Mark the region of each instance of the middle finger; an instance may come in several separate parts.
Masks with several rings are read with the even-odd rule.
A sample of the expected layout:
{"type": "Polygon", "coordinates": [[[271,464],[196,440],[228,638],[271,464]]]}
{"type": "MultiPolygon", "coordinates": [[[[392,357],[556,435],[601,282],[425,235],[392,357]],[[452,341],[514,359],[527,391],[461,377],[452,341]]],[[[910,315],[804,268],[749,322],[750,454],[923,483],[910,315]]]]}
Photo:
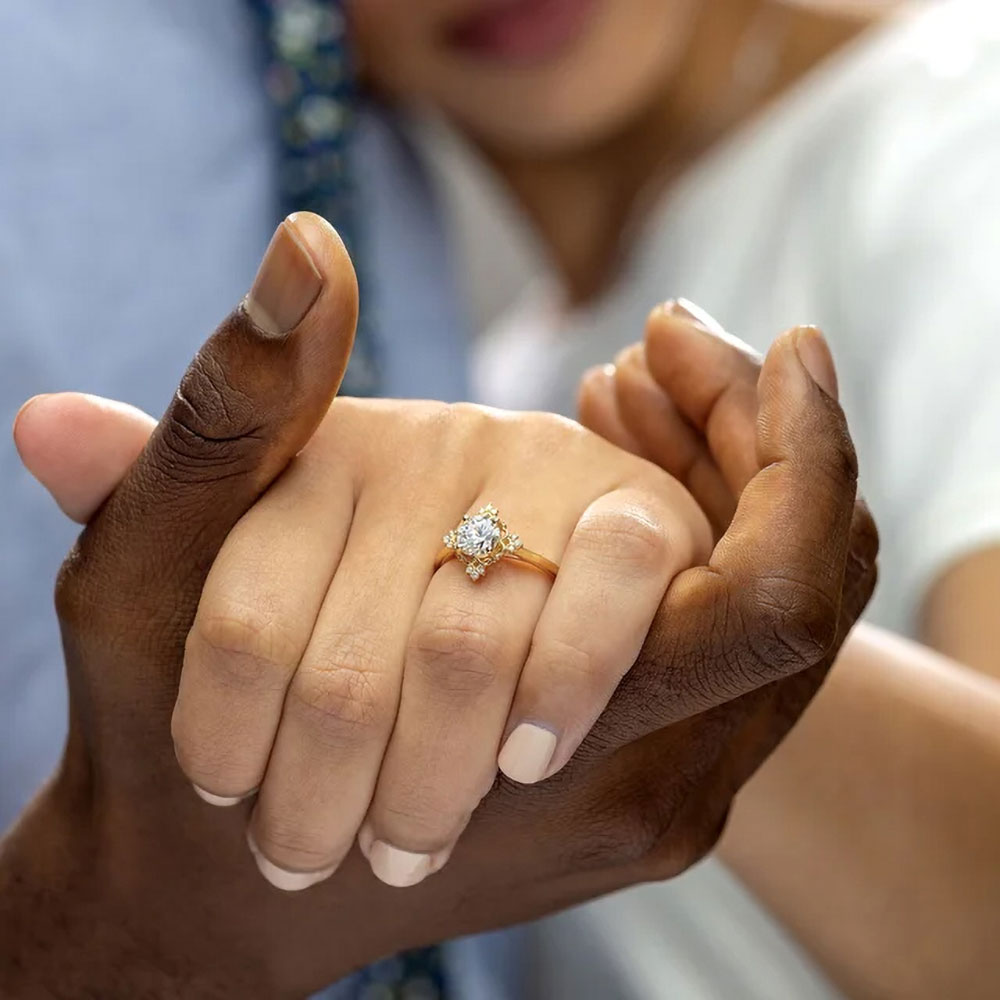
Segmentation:
{"type": "Polygon", "coordinates": [[[286,890],[303,889],[328,877],[347,853],[370,802],[380,764],[396,715],[406,638],[432,571],[437,516],[418,506],[408,508],[408,517],[391,516],[402,508],[390,485],[363,491],[341,563],[324,600],[309,643],[288,692],[280,724],[247,837],[260,869],[271,883],[286,890]]]}

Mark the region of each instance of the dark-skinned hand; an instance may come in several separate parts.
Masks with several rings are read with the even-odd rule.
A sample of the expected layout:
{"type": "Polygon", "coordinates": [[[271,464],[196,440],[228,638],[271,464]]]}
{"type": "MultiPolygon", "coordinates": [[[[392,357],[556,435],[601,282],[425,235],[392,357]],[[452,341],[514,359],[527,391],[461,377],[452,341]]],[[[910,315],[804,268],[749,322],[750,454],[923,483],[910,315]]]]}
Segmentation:
{"type": "MultiPolygon", "coordinates": [[[[299,894],[284,894],[263,881],[244,841],[250,804],[220,812],[197,798],[176,764],[169,728],[187,636],[209,568],[231,529],[309,440],[334,396],[348,356],[356,313],[354,273],[339,241],[317,221],[302,216],[281,226],[249,300],[226,320],[195,359],[168,410],[139,454],[88,523],[59,578],[57,597],[70,693],[70,733],[62,766],[8,835],[0,853],[0,995],[19,997],[300,997],[380,955],[538,916],[629,884],[678,874],[709,850],[721,829],[731,797],[796,718],[867,599],[874,581],[874,530],[856,501],[853,453],[841,410],[799,359],[818,339],[812,331],[797,331],[777,341],[762,369],[756,411],[745,433],[752,443],[735,515],[706,565],[685,571],[671,585],[641,654],[587,741],[558,775],[530,788],[500,781],[479,807],[446,869],[413,889],[396,890],[378,883],[356,851],[327,882],[299,894]]],[[[100,424],[123,416],[57,397],[36,402],[19,422],[18,439],[26,461],[44,481],[57,476],[48,460],[59,455],[59,422],[75,411],[100,424]]],[[[134,421],[105,455],[123,457],[139,436],[134,421]]]]}

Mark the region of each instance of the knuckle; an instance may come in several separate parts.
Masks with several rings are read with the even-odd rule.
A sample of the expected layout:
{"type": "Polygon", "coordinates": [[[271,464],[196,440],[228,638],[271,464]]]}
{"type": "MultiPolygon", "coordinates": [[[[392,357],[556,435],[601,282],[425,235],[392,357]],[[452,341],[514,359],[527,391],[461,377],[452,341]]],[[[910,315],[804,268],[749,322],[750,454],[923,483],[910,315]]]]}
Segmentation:
{"type": "Polygon", "coordinates": [[[538,661],[545,667],[568,674],[584,683],[596,677],[602,670],[603,665],[595,656],[594,651],[582,643],[565,637],[547,639],[542,647],[537,652],[538,661]]]}
{"type": "Polygon", "coordinates": [[[269,815],[261,819],[254,838],[258,848],[266,858],[278,865],[294,870],[313,871],[326,868],[338,861],[344,850],[332,842],[325,842],[323,837],[292,820],[269,815]]]}
{"type": "Polygon", "coordinates": [[[614,842],[608,845],[608,850],[614,853],[610,855],[617,865],[628,865],[645,862],[656,850],[661,841],[664,831],[639,811],[633,811],[625,814],[614,830],[614,842]]]}
{"type": "Polygon", "coordinates": [[[182,379],[167,416],[161,425],[162,442],[173,459],[178,471],[186,469],[196,472],[208,467],[239,473],[250,463],[264,437],[252,399],[228,381],[220,363],[206,350],[197,357],[182,379]]]}
{"type": "Polygon", "coordinates": [[[441,403],[428,410],[420,428],[421,442],[431,439],[435,441],[435,452],[436,468],[440,468],[440,463],[462,465],[468,462],[470,454],[475,454],[477,443],[489,437],[496,422],[494,415],[487,408],[471,403],[441,403]]]}
{"type": "Polygon", "coordinates": [[[418,785],[413,792],[402,797],[393,796],[392,801],[379,804],[376,813],[376,825],[389,831],[398,838],[417,846],[420,850],[432,850],[441,848],[454,841],[465,827],[471,814],[458,809],[453,801],[443,801],[441,796],[414,794],[418,791],[427,792],[418,785]]]}
{"type": "Polygon", "coordinates": [[[542,435],[546,435],[555,440],[582,439],[589,437],[589,432],[584,431],[575,421],[559,414],[542,411],[531,411],[521,415],[525,421],[529,421],[542,435]]]}
{"type": "Polygon", "coordinates": [[[289,692],[289,709],[302,721],[323,745],[340,748],[362,745],[385,735],[395,713],[395,702],[382,675],[345,662],[321,669],[313,668],[300,671],[289,692]]]}
{"type": "Polygon", "coordinates": [[[584,547],[590,557],[603,565],[623,565],[634,571],[655,571],[669,559],[670,543],[668,536],[659,523],[648,515],[635,509],[623,509],[615,511],[593,511],[584,515],[576,529],[576,543],[584,547]]]}
{"type": "Polygon", "coordinates": [[[372,676],[380,672],[386,656],[385,650],[376,631],[364,628],[333,630],[324,634],[310,651],[308,659],[310,665],[322,671],[330,670],[372,676]]]}
{"type": "Polygon", "coordinates": [[[617,687],[623,665],[604,650],[590,645],[583,639],[561,636],[547,638],[533,645],[531,653],[531,670],[535,679],[525,691],[534,691],[534,684],[538,683],[551,691],[556,690],[570,692],[578,711],[604,704],[608,697],[608,691],[617,687]]]}
{"type": "Polygon", "coordinates": [[[182,772],[193,783],[216,794],[225,795],[242,795],[259,783],[260,773],[255,770],[252,777],[244,778],[248,765],[235,750],[206,735],[193,730],[189,723],[180,721],[175,714],[171,724],[171,730],[175,757],[182,772]]]}
{"type": "Polygon", "coordinates": [[[467,446],[468,442],[490,432],[497,422],[495,414],[483,406],[466,402],[446,403],[436,416],[435,422],[444,429],[447,436],[462,446],[467,446]]]}
{"type": "Polygon", "coordinates": [[[665,833],[665,824],[661,822],[659,814],[645,794],[638,794],[625,803],[616,797],[612,804],[604,803],[588,811],[585,823],[578,828],[573,847],[573,866],[585,869],[616,867],[626,867],[643,864],[657,849],[665,833]]]}
{"type": "Polygon", "coordinates": [[[619,796],[605,796],[589,813],[585,834],[578,846],[596,867],[622,867],[639,871],[644,879],[662,880],[679,874],[704,856],[721,831],[720,817],[725,813],[728,799],[714,793],[710,770],[714,757],[693,758],[689,750],[679,758],[684,763],[659,782],[650,782],[648,776],[630,788],[619,789],[619,796]]]}
{"type": "Polygon", "coordinates": [[[661,881],[676,877],[704,859],[716,846],[724,831],[728,816],[728,809],[723,808],[714,813],[705,811],[704,815],[685,817],[649,847],[642,860],[646,871],[646,877],[654,881],[661,881]]]}
{"type": "Polygon", "coordinates": [[[207,653],[203,658],[206,665],[220,682],[238,689],[283,687],[298,663],[301,644],[275,616],[262,614],[260,610],[248,608],[216,609],[207,614],[197,616],[188,640],[187,655],[192,656],[207,653]]]}
{"type": "Polygon", "coordinates": [[[539,442],[540,446],[553,455],[564,454],[569,450],[579,454],[596,440],[596,436],[577,422],[559,414],[535,411],[524,415],[523,419],[531,422],[533,435],[539,442]]]}
{"type": "Polygon", "coordinates": [[[839,621],[839,603],[822,590],[806,582],[788,576],[771,575],[754,580],[742,604],[747,640],[761,664],[764,676],[780,676],[814,666],[824,660],[835,643],[839,621]]]}
{"type": "Polygon", "coordinates": [[[175,706],[170,725],[175,757],[181,770],[189,780],[200,787],[216,794],[240,796],[259,785],[267,748],[257,744],[253,737],[246,741],[232,741],[219,737],[217,727],[175,706]]]}
{"type": "Polygon", "coordinates": [[[489,420],[489,411],[480,405],[468,402],[443,403],[439,412],[442,418],[461,424],[473,423],[486,424],[489,420]]]}
{"type": "Polygon", "coordinates": [[[488,690],[496,682],[503,653],[503,645],[497,624],[482,612],[455,608],[440,611],[434,619],[418,625],[410,637],[408,661],[413,662],[437,691],[462,696],[476,696],[488,690]]]}

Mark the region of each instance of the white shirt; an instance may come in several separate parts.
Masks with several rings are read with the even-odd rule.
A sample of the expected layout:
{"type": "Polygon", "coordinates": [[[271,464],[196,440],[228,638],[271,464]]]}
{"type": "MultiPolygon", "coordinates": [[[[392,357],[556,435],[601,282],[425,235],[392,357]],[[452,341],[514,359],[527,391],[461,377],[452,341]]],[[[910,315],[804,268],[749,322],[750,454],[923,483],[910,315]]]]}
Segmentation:
{"type": "MultiPolygon", "coordinates": [[[[834,343],[873,501],[880,456],[900,447],[895,396],[930,372],[943,381],[939,407],[956,451],[948,462],[933,435],[918,431],[929,450],[922,501],[967,505],[967,516],[942,518],[932,540],[914,533],[929,568],[911,576],[927,579],[941,560],[996,537],[989,443],[998,425],[987,388],[997,369],[983,342],[996,293],[985,275],[996,255],[996,195],[981,178],[996,174],[996,56],[995,17],[984,9],[976,23],[981,39],[935,27],[924,56],[907,52],[903,34],[877,43],[810,85],[756,134],[733,144],[741,170],[729,169],[721,153],[679,186],[649,226],[618,291],[564,335],[561,323],[549,331],[566,353],[558,388],[531,396],[567,408],[579,369],[636,337],[649,304],[685,292],[760,347],[783,326],[809,317],[824,322],[834,343]],[[874,356],[869,387],[849,347],[864,328],[895,338],[896,352],[940,343],[943,364],[920,366],[925,349],[898,368],[874,356]],[[801,189],[777,198],[797,163],[822,160],[815,176],[830,200],[825,214],[845,227],[837,246],[821,242],[825,215],[801,189]],[[809,281],[824,260],[831,266],[830,294],[857,289],[859,311],[843,319],[809,281]],[[740,204],[743,170],[755,179],[754,206],[740,204]],[[958,181],[955,167],[981,172],[978,193],[958,181]],[[896,275],[883,311],[875,294],[889,269],[896,275]],[[734,201],[725,220],[713,212],[713,191],[734,201]],[[882,178],[876,187],[859,172],[869,158],[882,178]],[[755,292],[748,279],[764,273],[766,294],[755,292]],[[966,259],[974,245],[986,256],[982,266],[966,259]],[[934,65],[959,75],[938,81],[934,65]],[[921,113],[933,131],[922,142],[921,113]],[[823,107],[840,127],[823,126],[823,107]],[[868,443],[869,426],[887,438],[868,443]],[[848,269],[850,249],[865,255],[848,269]],[[894,396],[880,373],[889,367],[894,396]]],[[[9,425],[20,402],[34,392],[77,388],[119,397],[160,413],[195,348],[249,284],[274,222],[274,132],[259,76],[259,55],[244,0],[93,0],[85,5],[37,0],[0,6],[0,280],[0,414],[9,425]]],[[[531,928],[538,998],[657,998],[809,998],[826,987],[722,869],[706,866],[678,881],[617,896],[531,928]],[[571,967],[579,975],[578,989],[564,977],[571,967]]],[[[51,599],[52,579],[75,532],[22,469],[8,439],[0,447],[6,517],[0,521],[0,825],[10,820],[56,762],[65,732],[65,684],[51,599]]],[[[376,199],[371,223],[384,332],[413,339],[439,359],[451,350],[432,300],[449,296],[441,275],[426,276],[427,243],[404,255],[397,230],[415,206],[393,206],[398,177],[371,170],[376,199]],[[430,280],[423,298],[411,292],[430,280]]],[[[525,238],[508,208],[494,223],[511,242],[509,256],[491,261],[463,246],[458,226],[454,258],[475,269],[465,289],[482,299],[487,267],[493,303],[508,302],[523,280],[525,238]]],[[[456,949],[461,996],[528,996],[469,985],[485,968],[480,952],[456,949]]],[[[881,518],[886,533],[894,479],[885,471],[881,518]]],[[[897,404],[917,428],[928,422],[927,407],[897,404]]],[[[408,391],[433,396],[450,390],[424,379],[408,391]]]]}
{"type": "MultiPolygon", "coordinates": [[[[472,374],[480,399],[499,406],[573,410],[577,379],[586,367],[611,360],[619,348],[640,338],[647,311],[666,297],[687,296],[762,352],[784,328],[814,322],[826,331],[837,362],[842,398],[859,453],[862,489],[873,508],[882,536],[881,581],[868,617],[896,631],[912,633],[923,596],[945,567],[970,551],[1000,543],[1000,225],[1000,11],[995,3],[953,3],[871,34],[833,60],[691,170],[650,215],[613,291],[588,309],[566,312],[546,267],[546,262],[523,223],[485,173],[456,145],[436,141],[430,153],[464,264],[467,304],[483,326],[472,374]]],[[[628,892],[540,923],[534,932],[540,997],[800,1000],[833,995],[832,989],[722,866],[711,860],[675,882],[628,892]]]]}

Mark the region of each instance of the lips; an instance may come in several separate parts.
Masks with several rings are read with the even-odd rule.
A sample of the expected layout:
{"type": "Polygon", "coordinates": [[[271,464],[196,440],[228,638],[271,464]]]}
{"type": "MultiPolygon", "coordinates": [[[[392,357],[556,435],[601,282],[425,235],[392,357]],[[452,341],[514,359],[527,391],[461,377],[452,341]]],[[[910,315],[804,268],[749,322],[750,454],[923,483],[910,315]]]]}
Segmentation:
{"type": "Polygon", "coordinates": [[[449,44],[467,54],[507,62],[533,62],[552,57],[576,40],[598,0],[500,0],[461,17],[446,31],[449,44]]]}

